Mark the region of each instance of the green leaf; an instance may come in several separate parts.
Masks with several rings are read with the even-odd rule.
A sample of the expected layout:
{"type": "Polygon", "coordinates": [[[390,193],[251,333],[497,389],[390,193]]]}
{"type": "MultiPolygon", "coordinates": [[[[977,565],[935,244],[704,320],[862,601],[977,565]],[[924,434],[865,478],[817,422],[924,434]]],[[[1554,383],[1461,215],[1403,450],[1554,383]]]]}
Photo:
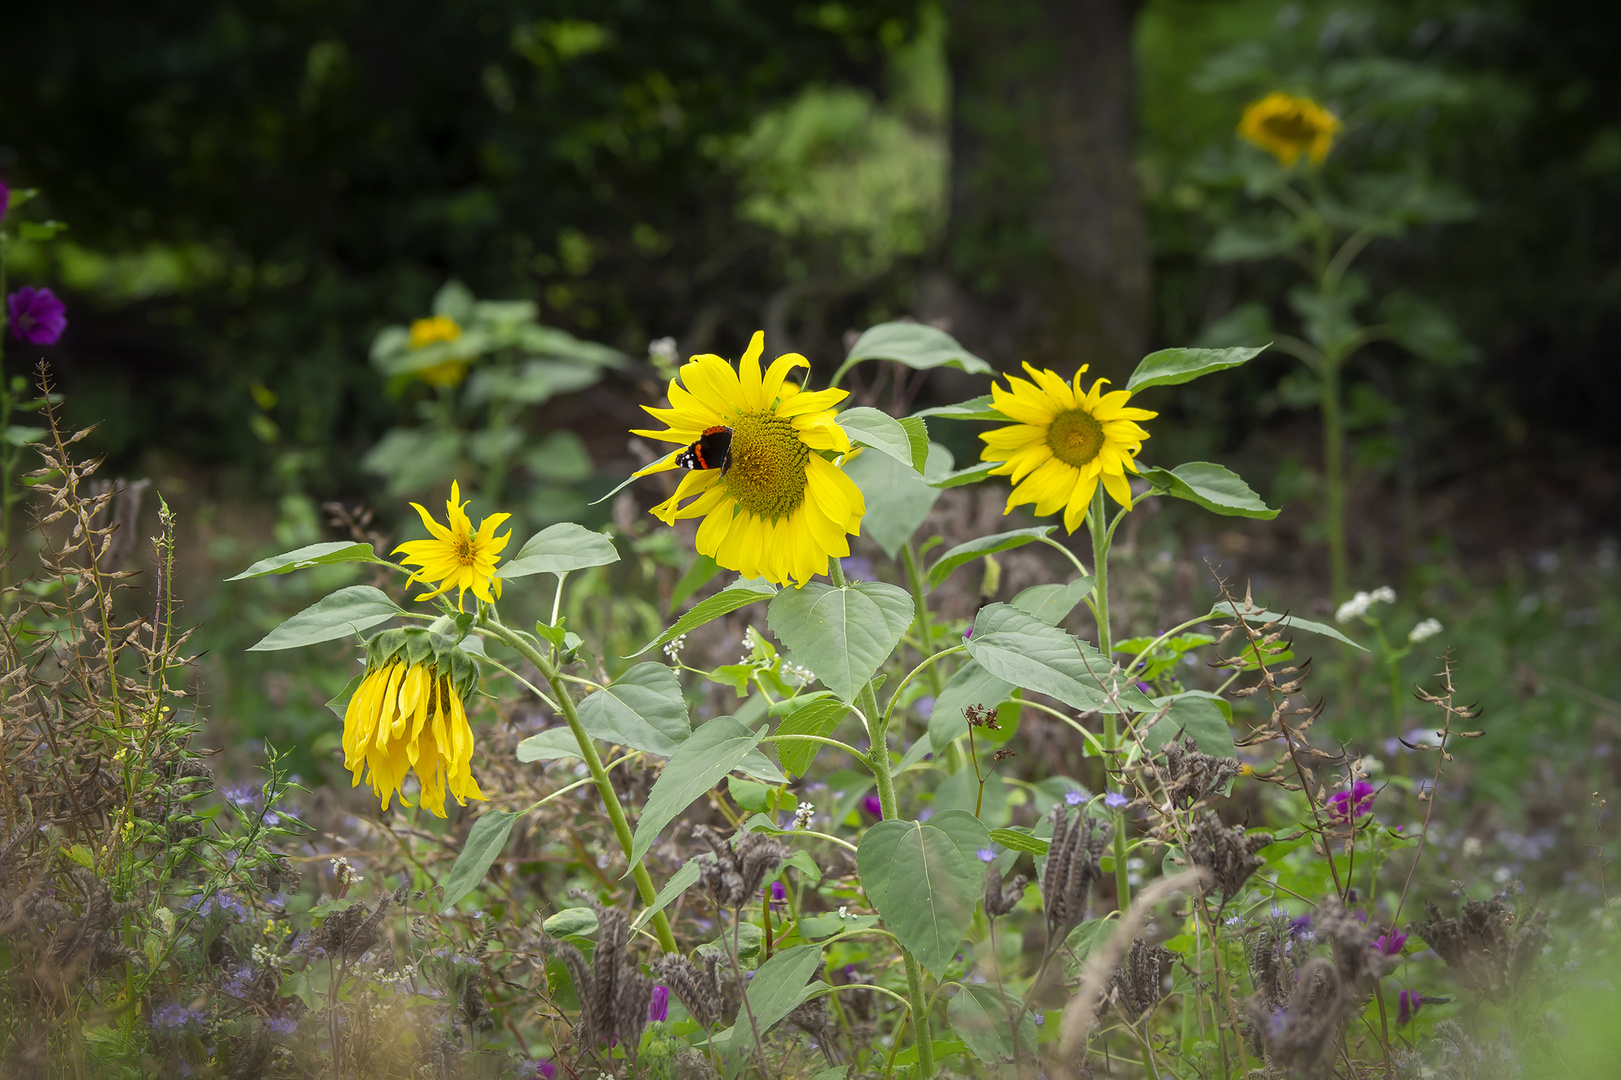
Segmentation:
{"type": "Polygon", "coordinates": [[[765,729],[753,732],[732,716],[721,716],[701,725],[673,754],[652,789],[636,827],[629,859],[631,867],[637,864],[665,827],[743,760],[764,735],[765,729]]]}
{"type": "Polygon", "coordinates": [[[515,812],[491,811],[481,816],[474,824],[444,886],[441,914],[449,913],[459,901],[480,885],[491,866],[503,849],[515,822],[521,815],[515,812]]]}
{"type": "Polygon", "coordinates": [[[963,469],[948,473],[938,478],[929,480],[931,486],[943,489],[952,488],[980,482],[989,478],[993,470],[999,467],[1001,463],[988,461],[963,469]]]}
{"type": "Polygon", "coordinates": [[[768,623],[774,636],[791,651],[795,660],[811,670],[823,684],[845,702],[850,703],[896,647],[915,614],[911,595],[896,586],[875,582],[862,582],[840,588],[815,581],[800,589],[786,589],[778,593],[769,606],[768,623]]]}
{"type": "Polygon", "coordinates": [[[1038,856],[1044,856],[1048,853],[1050,841],[1033,835],[1028,829],[1017,828],[991,829],[989,835],[992,842],[1011,850],[1025,852],[1038,856]]]}
{"type": "Polygon", "coordinates": [[[994,408],[992,395],[986,394],[961,403],[924,409],[912,414],[918,418],[936,417],[946,419],[992,421],[1006,424],[1012,422],[1011,418],[994,408]]]}
{"type": "Polygon", "coordinates": [[[955,671],[938,696],[930,716],[928,731],[931,748],[938,755],[952,741],[965,735],[968,729],[963,713],[971,704],[995,708],[1008,698],[1014,688],[1013,684],[992,674],[975,661],[970,660],[955,671]]]}
{"type": "MultiPolygon", "coordinates": [[[[927,425],[923,419],[914,416],[898,418],[898,422],[907,433],[911,446],[911,465],[915,472],[922,473],[926,472],[930,447],[927,425]]],[[[949,470],[949,463],[944,469],[949,470]]]]}
{"type": "Polygon", "coordinates": [[[7,444],[18,447],[31,445],[42,440],[47,433],[46,429],[40,427],[25,425],[8,425],[4,431],[4,439],[7,444]]]}
{"type": "Polygon", "coordinates": [[[690,858],[682,865],[659,892],[652,903],[648,907],[638,914],[632,924],[632,929],[639,929],[657,913],[674,901],[679,895],[696,882],[701,866],[700,861],[696,858],[690,858]]]}
{"type": "Polygon", "coordinates": [[[864,445],[887,455],[909,469],[915,468],[911,435],[895,418],[875,408],[862,406],[845,410],[837,415],[837,421],[854,442],[864,445]]]}
{"type": "Polygon", "coordinates": [[[549,527],[532,537],[511,561],[496,572],[504,581],[540,573],[560,574],[589,567],[611,564],[620,560],[619,552],[607,537],[571,522],[563,522],[549,527]]]}
{"type": "Polygon", "coordinates": [[[694,628],[753,603],[770,598],[776,594],[777,588],[758,579],[740,582],[700,602],[664,632],[644,646],[628,656],[636,656],[663,645],[694,628]]]}
{"type": "Polygon", "coordinates": [[[543,930],[554,937],[560,938],[569,936],[582,937],[589,937],[595,934],[599,925],[599,920],[595,911],[588,907],[576,907],[562,910],[543,921],[543,930]]]}
{"type": "Polygon", "coordinates": [[[660,663],[645,662],[634,666],[608,686],[589,695],[578,705],[578,716],[586,731],[595,738],[668,757],[692,733],[686,705],[678,679],[671,669],[660,663]]]}
{"type": "Polygon", "coordinates": [[[1239,366],[1261,353],[1266,346],[1256,348],[1175,348],[1160,350],[1150,354],[1141,361],[1128,381],[1126,390],[1133,393],[1151,387],[1183,384],[1210,373],[1239,366]]]}
{"type": "Polygon", "coordinates": [[[349,680],[341,691],[326,703],[328,709],[341,721],[345,719],[349,703],[353,695],[365,677],[365,673],[363,672],[354,676],[349,680]]]}
{"type": "Polygon", "coordinates": [[[944,366],[954,367],[972,374],[993,374],[994,370],[990,364],[966,350],[952,336],[941,330],[921,323],[901,322],[887,322],[870,328],[859,337],[850,350],[844,366],[871,359],[896,361],[915,369],[924,370],[944,366]]]}
{"type": "MultiPolygon", "coordinates": [[[[1019,1013],[1018,1002],[1003,998],[994,987],[966,983],[950,1000],[947,1007],[947,1020],[952,1030],[982,1062],[992,1065],[1011,1061],[1014,1056],[1010,1030],[1010,1017],[1019,1013]]],[[[1025,1011],[1020,1024],[1021,1046],[1026,1052],[1035,1048],[1037,1035],[1033,1014],[1025,1011]]]]}
{"type": "Polygon", "coordinates": [[[1242,614],[1251,627],[1258,629],[1262,626],[1274,622],[1291,629],[1297,629],[1328,637],[1362,651],[1368,650],[1333,627],[1322,623],[1264,609],[1244,608],[1229,601],[1217,604],[1205,619],[1210,622],[1235,618],[1237,614],[1242,614]]]}
{"type": "Polygon", "coordinates": [[[1091,576],[1082,576],[1066,584],[1045,584],[1032,586],[1023,590],[1010,601],[1011,605],[1050,625],[1057,626],[1090,594],[1096,582],[1091,576]]]}
{"type": "Polygon", "coordinates": [[[1016,686],[1050,696],[1076,709],[1116,712],[1122,709],[1139,712],[1152,711],[1151,702],[1133,686],[1123,687],[1118,694],[1118,705],[1106,695],[1099,680],[1107,676],[1112,665],[1090,645],[1007,604],[991,604],[982,609],[976,619],[973,634],[966,643],[968,653],[990,673],[1016,686]]]}
{"type": "Polygon", "coordinates": [[[862,521],[863,533],[875,541],[888,556],[894,558],[924,520],[940,496],[940,490],[931,486],[925,479],[950,472],[952,461],[949,451],[933,443],[926,447],[925,469],[921,476],[909,465],[882,454],[862,454],[846,463],[844,470],[862,491],[868,509],[862,521]]]}
{"type": "Polygon", "coordinates": [[[808,940],[818,940],[846,931],[853,931],[871,928],[879,922],[877,916],[847,915],[842,918],[836,913],[803,917],[797,924],[799,934],[808,940]]]}
{"type": "Polygon", "coordinates": [[[1268,507],[1242,479],[1221,465],[1205,462],[1190,462],[1178,466],[1172,470],[1150,467],[1140,469],[1141,474],[1157,491],[1195,503],[1218,514],[1263,519],[1275,518],[1280,511],[1268,507]]]}
{"type": "Polygon", "coordinates": [[[311,545],[258,561],[242,572],[224,580],[235,581],[270,574],[282,574],[312,566],[356,561],[378,563],[386,562],[376,556],[371,544],[352,542],[330,542],[311,545]]]}
{"type": "Polygon", "coordinates": [[[526,738],[515,748],[518,761],[526,763],[538,761],[544,762],[568,758],[582,758],[579,746],[570,728],[559,725],[526,738]]]}
{"type": "MultiPolygon", "coordinates": [[[[777,952],[756,970],[746,987],[745,996],[749,1009],[762,1036],[804,1001],[813,988],[810,981],[822,964],[821,948],[813,944],[804,944],[777,952]]],[[[728,1055],[745,1052],[753,1046],[753,1028],[745,1019],[734,1027],[726,1045],[728,1055]]]]}
{"type": "Polygon", "coordinates": [[[19,224],[18,229],[19,238],[26,241],[48,241],[60,232],[65,230],[69,227],[63,222],[53,220],[49,220],[42,222],[23,221],[19,224]]]}
{"type": "Polygon", "coordinates": [[[1181,734],[1193,736],[1199,750],[1218,757],[1235,757],[1236,753],[1230,722],[1230,706],[1223,700],[1205,692],[1193,691],[1168,697],[1154,699],[1155,710],[1168,707],[1166,714],[1154,722],[1144,734],[1144,742],[1153,751],[1161,751],[1167,742],[1181,734]]]}
{"type": "Polygon", "coordinates": [[[1043,540],[1055,530],[1056,526],[1040,526],[984,536],[959,544],[945,552],[928,570],[928,582],[931,589],[937,587],[957,567],[981,557],[1043,540]]]}
{"type": "Polygon", "coordinates": [[[983,892],[985,869],[975,853],[990,844],[987,828],[971,814],[960,810],[946,810],[923,822],[889,819],[875,824],[862,836],[856,857],[861,884],[886,924],[923,965],[940,977],[955,953],[983,892]]]}
{"type": "MultiPolygon", "coordinates": [[[[812,735],[828,738],[850,712],[846,705],[830,696],[811,701],[789,714],[778,726],[776,735],[812,735]]],[[[818,742],[787,740],[775,743],[778,756],[785,771],[795,777],[804,777],[823,745],[818,742]]]]}
{"type": "Polygon", "coordinates": [[[354,634],[387,621],[403,613],[384,593],[372,586],[357,585],[338,590],[285,621],[246,651],[277,651],[332,640],[354,634]]]}

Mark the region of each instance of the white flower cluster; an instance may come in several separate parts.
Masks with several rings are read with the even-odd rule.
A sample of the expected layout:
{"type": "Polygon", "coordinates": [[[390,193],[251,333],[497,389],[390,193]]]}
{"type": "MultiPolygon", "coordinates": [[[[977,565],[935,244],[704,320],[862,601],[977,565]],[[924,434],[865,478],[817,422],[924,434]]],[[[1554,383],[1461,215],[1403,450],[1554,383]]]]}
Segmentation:
{"type": "Polygon", "coordinates": [[[352,885],[360,883],[365,880],[352,865],[347,858],[339,856],[331,860],[331,867],[340,885],[352,885]]]}
{"type": "Polygon", "coordinates": [[[808,802],[799,802],[794,816],[792,828],[796,830],[801,830],[809,828],[815,811],[814,805],[808,802]]]}
{"type": "Polygon", "coordinates": [[[256,967],[264,967],[279,971],[289,958],[277,954],[263,944],[256,944],[252,947],[251,954],[252,964],[256,967]]]}
{"type": "Polygon", "coordinates": [[[785,661],[781,668],[781,674],[784,679],[792,680],[802,687],[807,686],[816,679],[815,674],[807,668],[785,661]]]}
{"type": "Polygon", "coordinates": [[[663,651],[667,658],[673,663],[678,664],[680,660],[680,655],[685,646],[688,636],[684,633],[665,644],[663,651]]]}
{"type": "Polygon", "coordinates": [[[1436,618],[1427,618],[1413,627],[1408,636],[1409,643],[1417,644],[1435,636],[1443,630],[1443,626],[1436,618]]]}
{"type": "Polygon", "coordinates": [[[1335,616],[1337,622],[1343,624],[1366,615],[1375,603],[1395,603],[1397,594],[1388,586],[1382,586],[1371,592],[1359,592],[1351,599],[1340,605],[1335,616]]]}
{"type": "Polygon", "coordinates": [[[674,337],[668,336],[650,341],[648,347],[648,357],[663,360],[668,363],[675,363],[678,358],[677,342],[674,337]]]}
{"type": "Polygon", "coordinates": [[[743,652],[739,660],[740,664],[749,664],[753,659],[753,655],[757,644],[752,626],[745,628],[742,641],[743,652]]]}

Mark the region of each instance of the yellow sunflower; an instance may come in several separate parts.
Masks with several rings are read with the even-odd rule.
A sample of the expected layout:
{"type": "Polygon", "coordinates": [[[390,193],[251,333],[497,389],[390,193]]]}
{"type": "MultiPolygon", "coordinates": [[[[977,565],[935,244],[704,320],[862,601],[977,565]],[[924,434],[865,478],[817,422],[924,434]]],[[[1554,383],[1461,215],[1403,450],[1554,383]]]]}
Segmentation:
{"type": "Polygon", "coordinates": [[[509,542],[511,534],[494,535],[496,529],[511,516],[505,513],[494,514],[484,519],[475,531],[460,499],[458,482],[454,482],[447,506],[448,527],[439,524],[422,505],[412,503],[432,537],[403,543],[393,550],[405,553],[404,565],[420,567],[412,575],[413,580],[439,584],[438,588],[417,598],[421,600],[431,599],[458,588],[458,611],[462,606],[466,591],[471,589],[479,600],[489,604],[501,595],[501,581],[494,573],[499,554],[509,542]]]}
{"type": "Polygon", "coordinates": [[[1130,391],[1102,392],[1107,379],[1097,379],[1088,391],[1082,391],[1081,376],[1088,368],[1083,365],[1069,384],[1053,371],[1036,369],[1027,363],[1023,366],[1034,382],[1008,375],[1009,390],[993,383],[993,407],[1017,423],[981,434],[986,444],[981,460],[1004,463],[990,473],[1011,476],[1014,486],[1004,513],[1021,504],[1034,503],[1036,515],[1045,516],[1064,510],[1064,527],[1071,533],[1083,522],[1098,483],[1128,511],[1133,503],[1126,472],[1137,472],[1134,457],[1149,434],[1135,422],[1156,417],[1157,413],[1127,406],[1130,391]]]}
{"type": "Polygon", "coordinates": [[[365,771],[385,811],[397,792],[403,805],[410,806],[401,787],[408,773],[414,771],[419,781],[421,804],[443,819],[446,787],[462,806],[469,799],[486,799],[470,770],[473,737],[462,700],[476,677],[476,670],[466,656],[436,656],[428,649],[408,647],[409,635],[424,635],[426,631],[395,631],[381,633],[370,645],[368,671],[351,698],[344,719],[343,746],[346,766],[353,774],[353,786],[358,786],[365,771]],[[423,660],[414,663],[408,655],[425,652],[423,660]]]}
{"type": "MultiPolygon", "coordinates": [[[[802,355],[783,354],[762,374],[763,333],[756,332],[736,371],[718,355],[695,355],[669,383],[670,408],[643,408],[667,427],[663,431],[640,430],[633,433],[686,447],[714,428],[730,428],[728,466],[692,469],[683,477],[672,497],[650,511],[668,525],[680,518],[703,518],[695,540],[698,552],[747,577],[803,586],[815,575],[827,573],[829,557],[849,556],[848,535],[858,535],[865,508],[862,492],[825,454],[848,454],[852,444],[830,408],[848,395],[838,388],[806,393],[785,378],[793,368],[810,366],[802,355]]],[[[679,448],[636,474],[641,475],[678,468],[679,448]]]]}
{"type": "MultiPolygon", "coordinates": [[[[414,321],[410,328],[410,342],[412,349],[420,349],[432,344],[458,340],[462,335],[462,328],[453,320],[445,316],[434,316],[414,321]]],[[[452,387],[457,385],[465,378],[468,368],[467,361],[460,359],[450,359],[415,372],[416,377],[429,384],[440,387],[452,387]]]]}
{"type": "Polygon", "coordinates": [[[1272,154],[1286,167],[1292,167],[1303,152],[1314,165],[1319,165],[1325,160],[1342,125],[1336,116],[1310,99],[1274,92],[1246,107],[1237,130],[1241,136],[1272,154]]]}

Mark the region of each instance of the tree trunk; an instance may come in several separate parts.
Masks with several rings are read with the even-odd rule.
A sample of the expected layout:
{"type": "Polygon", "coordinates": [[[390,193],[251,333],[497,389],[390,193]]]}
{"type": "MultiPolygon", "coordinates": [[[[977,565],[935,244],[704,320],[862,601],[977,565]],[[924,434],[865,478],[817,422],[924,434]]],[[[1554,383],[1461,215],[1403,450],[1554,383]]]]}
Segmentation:
{"type": "Polygon", "coordinates": [[[1134,170],[1136,119],[1132,31],[1139,0],[955,0],[950,9],[950,61],[953,79],[951,215],[945,272],[922,284],[918,312],[926,318],[950,317],[954,332],[1007,368],[1025,359],[1066,372],[1089,362],[1096,373],[1123,376],[1142,354],[1149,301],[1149,256],[1134,170]]]}

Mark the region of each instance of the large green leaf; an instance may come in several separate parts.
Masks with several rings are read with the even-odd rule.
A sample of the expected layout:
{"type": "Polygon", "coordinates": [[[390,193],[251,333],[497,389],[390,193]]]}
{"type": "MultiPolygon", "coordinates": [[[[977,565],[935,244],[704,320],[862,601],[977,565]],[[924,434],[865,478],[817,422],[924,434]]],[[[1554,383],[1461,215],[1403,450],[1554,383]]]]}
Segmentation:
{"type": "MultiPolygon", "coordinates": [[[[953,1031],[983,1063],[993,1065],[1012,1061],[1014,1055],[1010,1032],[1010,1017],[1020,1012],[1018,1001],[1002,998],[997,990],[990,986],[966,984],[950,1000],[947,1007],[947,1020],[953,1031]]],[[[1036,1027],[1032,1013],[1025,1012],[1020,1023],[1021,1048],[1028,1052],[1036,1045],[1036,1027]]]]}
{"type": "Polygon", "coordinates": [[[920,418],[938,417],[944,419],[993,421],[1006,424],[1014,422],[1009,417],[994,408],[992,395],[986,394],[960,403],[934,407],[918,411],[914,416],[920,418]]]}
{"type": "Polygon", "coordinates": [[[924,520],[940,496],[940,489],[930,486],[926,479],[944,475],[952,469],[950,452],[937,444],[928,444],[924,471],[921,476],[911,467],[883,454],[862,454],[845,464],[845,471],[864,494],[867,509],[862,521],[863,533],[874,541],[893,559],[924,520]]]}
{"type": "Polygon", "coordinates": [[[858,870],[864,891],[900,942],[926,967],[940,977],[955,953],[983,892],[985,869],[976,852],[990,845],[988,829],[970,813],[948,809],[923,822],[890,819],[877,823],[862,836],[857,853],[858,870]]]}
{"type": "MultiPolygon", "coordinates": [[[[790,712],[777,728],[776,735],[808,735],[829,737],[849,712],[848,706],[829,695],[806,702],[790,712]]],[[[776,742],[778,757],[785,771],[796,777],[805,776],[823,744],[808,741],[786,740],[776,742]]]]}
{"type": "Polygon", "coordinates": [[[1152,706],[1145,695],[1128,683],[1118,690],[1118,706],[1105,693],[1099,680],[1107,677],[1112,667],[1092,646],[1007,604],[992,604],[982,609],[975,621],[974,632],[965,644],[970,655],[991,674],[1017,686],[1047,695],[1080,710],[1151,712],[1152,706]]]}
{"type": "Polygon", "coordinates": [[[1162,749],[1166,743],[1180,734],[1194,737],[1199,751],[1219,757],[1235,757],[1236,753],[1230,722],[1230,706],[1220,698],[1202,691],[1191,691],[1173,696],[1153,699],[1156,710],[1167,709],[1166,713],[1152,724],[1144,734],[1144,742],[1153,752],[1162,749]]]}
{"type": "Polygon", "coordinates": [[[1335,628],[1326,624],[1264,609],[1246,609],[1232,602],[1217,603],[1208,616],[1206,621],[1229,620],[1235,618],[1235,614],[1242,614],[1251,627],[1257,629],[1264,625],[1274,623],[1292,629],[1297,629],[1328,637],[1362,651],[1368,650],[1335,628]]]}
{"type": "Polygon", "coordinates": [[[386,594],[372,586],[356,585],[337,590],[285,621],[246,651],[272,651],[288,649],[341,638],[378,625],[403,613],[386,594]]]}
{"type": "Polygon", "coordinates": [[[1053,532],[1056,526],[1039,526],[983,536],[955,546],[944,553],[928,570],[928,581],[931,589],[937,587],[957,567],[981,557],[1043,540],[1053,532]]]}
{"type": "Polygon", "coordinates": [[[603,535],[571,522],[564,522],[548,527],[532,537],[512,560],[498,570],[498,577],[509,580],[540,573],[562,573],[617,562],[620,557],[612,541],[603,535]]]}
{"type": "Polygon", "coordinates": [[[630,655],[635,656],[661,646],[692,629],[752,603],[771,598],[777,591],[775,587],[763,581],[757,579],[742,581],[700,602],[656,638],[630,655]]]}
{"type": "Polygon", "coordinates": [[[502,851],[515,822],[521,815],[515,812],[489,811],[476,821],[445,883],[441,908],[441,913],[447,913],[463,898],[481,883],[490,867],[502,851]]]}
{"type": "Polygon", "coordinates": [[[634,666],[605,688],[593,693],[580,702],[577,713],[581,722],[592,737],[669,757],[692,732],[686,706],[679,682],[671,669],[657,662],[645,662],[634,666]]]}
{"type": "Polygon", "coordinates": [[[1189,462],[1170,470],[1151,467],[1140,469],[1141,474],[1157,491],[1192,502],[1220,515],[1267,519],[1275,518],[1280,511],[1268,507],[1254,491],[1238,476],[1221,465],[1205,462],[1189,462]]]}
{"type": "Polygon", "coordinates": [[[942,489],[958,487],[980,482],[989,478],[993,470],[1001,466],[1001,462],[985,461],[969,467],[947,473],[937,478],[929,480],[930,485],[942,489]]]}
{"type": "Polygon", "coordinates": [[[1014,688],[1013,684],[992,674],[975,661],[970,660],[955,671],[938,696],[929,720],[929,740],[933,752],[940,753],[952,741],[967,734],[967,726],[963,711],[970,705],[981,705],[994,708],[1007,699],[1014,688]]]}
{"type": "MultiPolygon", "coordinates": [[[[823,963],[819,945],[805,944],[778,951],[754,972],[744,992],[748,1007],[762,1036],[805,1000],[814,987],[809,982],[823,963]]],[[[728,1057],[747,1051],[753,1046],[753,1029],[746,1016],[740,1016],[739,1021],[724,1040],[717,1035],[716,1043],[725,1047],[728,1057]]]]}
{"type": "Polygon", "coordinates": [[[909,367],[922,370],[943,366],[953,367],[974,374],[992,374],[994,370],[989,363],[971,353],[946,332],[925,324],[909,322],[887,322],[870,328],[859,337],[852,347],[843,366],[847,368],[857,362],[872,359],[897,361],[909,367]]]}
{"type": "Polygon", "coordinates": [[[875,582],[861,582],[839,588],[814,581],[803,588],[782,590],[770,603],[768,621],[772,633],[792,654],[795,661],[809,668],[823,684],[845,702],[853,702],[859,691],[891,654],[915,615],[911,596],[896,586],[875,582]]]}
{"type": "Polygon", "coordinates": [[[837,421],[852,440],[887,455],[915,473],[911,435],[894,417],[877,409],[863,406],[848,409],[838,414],[837,421]]]}
{"type": "Polygon", "coordinates": [[[907,433],[911,448],[911,464],[914,471],[921,473],[926,471],[928,455],[930,445],[927,426],[923,419],[916,417],[901,417],[897,421],[907,433]]]}
{"type": "Polygon", "coordinates": [[[1256,348],[1174,348],[1161,350],[1150,354],[1141,361],[1128,381],[1126,389],[1132,393],[1149,387],[1182,384],[1213,372],[1238,366],[1260,354],[1266,346],[1256,348]]]}
{"type": "Polygon", "coordinates": [[[519,743],[515,755],[520,762],[528,763],[538,761],[544,762],[568,758],[581,758],[581,752],[578,743],[569,727],[559,725],[526,738],[519,743]]]}
{"type": "Polygon", "coordinates": [[[1064,584],[1045,584],[1027,587],[1010,601],[1011,605],[1050,625],[1057,626],[1090,594],[1096,582],[1091,576],[1083,576],[1064,584]]]}
{"type": "Polygon", "coordinates": [[[371,544],[352,542],[329,542],[310,545],[257,561],[244,571],[225,580],[236,581],[268,574],[282,574],[312,566],[351,562],[384,563],[376,556],[371,544]]]}
{"type": "Polygon", "coordinates": [[[701,725],[674,753],[652,788],[635,830],[630,858],[631,866],[639,861],[665,827],[743,760],[765,734],[764,726],[756,733],[731,716],[721,716],[701,725]]]}

